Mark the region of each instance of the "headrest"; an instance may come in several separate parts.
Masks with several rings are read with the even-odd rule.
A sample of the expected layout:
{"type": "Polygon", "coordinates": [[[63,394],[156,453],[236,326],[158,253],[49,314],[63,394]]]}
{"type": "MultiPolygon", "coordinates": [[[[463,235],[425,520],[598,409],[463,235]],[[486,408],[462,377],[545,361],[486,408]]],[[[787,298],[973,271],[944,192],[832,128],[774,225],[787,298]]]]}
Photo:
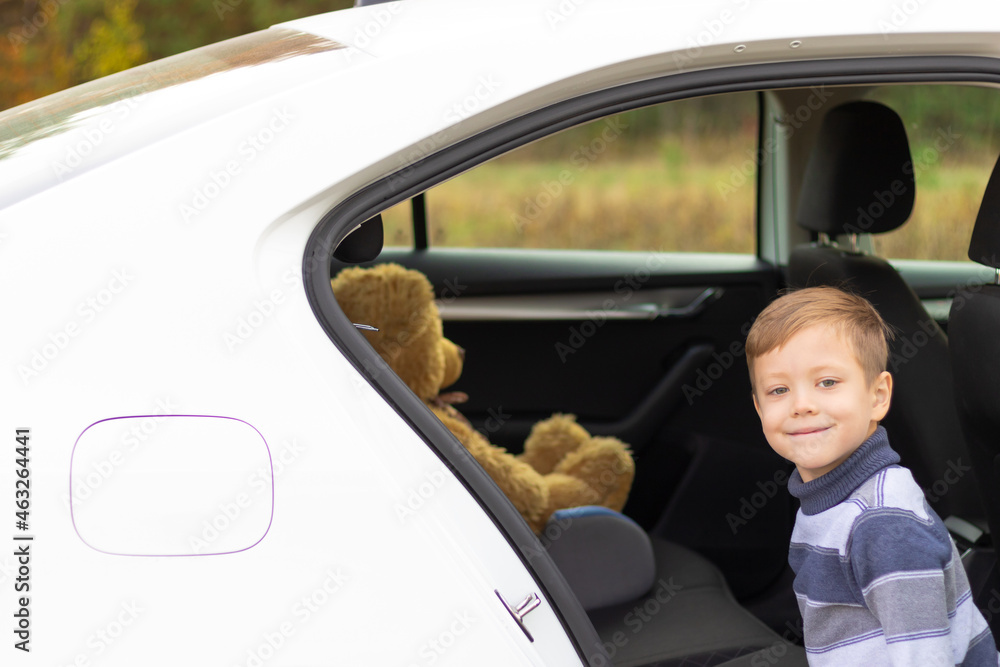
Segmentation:
{"type": "Polygon", "coordinates": [[[896,113],[884,105],[869,101],[855,101],[836,107],[825,116],[819,132],[819,136],[808,162],[800,195],[796,220],[799,225],[812,231],[833,235],[867,233],[884,233],[900,227],[909,217],[913,206],[915,189],[912,163],[904,125],[896,113]]]}
{"type": "Polygon", "coordinates": [[[1000,219],[1000,161],[997,162],[989,181],[975,223],[971,238],[968,255],[971,260],[990,267],[1000,269],[1000,219]]]}
{"type": "Polygon", "coordinates": [[[381,214],[377,214],[360,225],[349,233],[338,245],[334,251],[333,255],[336,259],[349,264],[358,264],[371,261],[378,257],[383,247],[384,239],[384,229],[381,214]]]}

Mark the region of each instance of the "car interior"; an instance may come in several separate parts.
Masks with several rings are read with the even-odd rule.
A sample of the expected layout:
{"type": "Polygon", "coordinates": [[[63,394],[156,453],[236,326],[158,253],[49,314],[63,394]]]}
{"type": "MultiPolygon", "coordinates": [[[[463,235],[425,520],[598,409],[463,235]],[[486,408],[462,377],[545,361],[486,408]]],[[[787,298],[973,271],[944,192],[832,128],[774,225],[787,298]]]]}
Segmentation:
{"type": "Polygon", "coordinates": [[[957,540],[976,600],[998,637],[1000,590],[990,533],[1000,529],[997,360],[1000,355],[1000,217],[1000,175],[993,170],[1000,138],[974,134],[957,94],[952,117],[944,103],[928,106],[966,88],[987,106],[980,115],[1000,112],[995,88],[926,83],[756,90],[671,102],[598,119],[529,144],[438,185],[412,193],[355,228],[334,251],[330,276],[349,266],[393,262],[424,272],[436,289],[446,336],[466,350],[464,371],[453,389],[469,395],[460,410],[491,442],[517,454],[534,423],[556,412],[573,413],[588,431],[628,442],[636,462],[636,479],[623,513],[585,507],[556,513],[539,540],[583,606],[612,664],[624,666],[805,665],[800,619],[786,558],[797,503],[784,488],[793,467],[769,449],[752,404],[743,345],[754,317],[783,289],[815,285],[845,286],[869,298],[895,330],[889,357],[896,391],[885,423],[895,448],[957,540]],[[707,161],[715,163],[706,187],[649,214],[640,201],[689,188],[707,161]],[[540,240],[556,223],[569,227],[568,238],[586,237],[590,227],[607,227],[620,243],[587,238],[578,245],[540,240]],[[635,132],[637,145],[655,145],[656,130],[679,140],[658,143],[658,152],[630,154],[620,137],[635,132]],[[933,231],[911,240],[910,256],[896,252],[901,233],[917,224],[933,231]],[[490,189],[510,174],[521,174],[506,201],[490,189]],[[648,190],[629,190],[646,168],[655,171],[648,190]],[[945,252],[944,236],[967,251],[971,262],[945,252]],[[690,228],[684,237],[655,236],[671,226],[690,228]],[[651,227],[628,230],[630,219],[651,217],[651,227]],[[475,193],[477,209],[457,195],[461,186],[475,193]],[[487,209],[498,211],[496,225],[477,222],[487,209]],[[944,209],[961,222],[934,219],[944,209]],[[599,172],[610,184],[598,194],[599,172]],[[731,141],[707,140],[731,131],[731,141]],[[702,121],[701,132],[684,133],[702,121]]]}

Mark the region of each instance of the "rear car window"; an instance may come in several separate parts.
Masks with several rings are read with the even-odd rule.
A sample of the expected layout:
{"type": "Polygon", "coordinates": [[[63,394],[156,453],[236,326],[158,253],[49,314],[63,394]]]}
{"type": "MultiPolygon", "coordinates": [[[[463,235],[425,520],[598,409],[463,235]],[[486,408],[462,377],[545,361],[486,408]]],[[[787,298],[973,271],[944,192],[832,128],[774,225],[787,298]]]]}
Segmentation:
{"type": "MultiPolygon", "coordinates": [[[[567,130],[512,151],[434,188],[426,194],[428,244],[434,247],[483,248],[588,249],[755,253],[758,108],[756,93],[749,92],[683,100],[622,113],[567,130]]],[[[408,246],[413,244],[411,206],[405,202],[384,212],[387,245],[408,246]]]]}

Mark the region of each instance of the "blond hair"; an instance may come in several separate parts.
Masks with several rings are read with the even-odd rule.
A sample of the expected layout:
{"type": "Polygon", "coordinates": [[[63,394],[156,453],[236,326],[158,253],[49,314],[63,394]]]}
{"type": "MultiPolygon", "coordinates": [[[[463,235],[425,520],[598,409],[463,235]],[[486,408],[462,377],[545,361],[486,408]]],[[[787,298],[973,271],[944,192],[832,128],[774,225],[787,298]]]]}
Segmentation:
{"type": "Polygon", "coordinates": [[[824,286],[800,289],[788,292],[769,304],[755,320],[748,334],[745,351],[750,374],[751,387],[755,392],[754,365],[757,358],[785,344],[800,331],[814,325],[828,325],[852,347],[869,387],[881,372],[886,370],[888,358],[888,341],[894,337],[892,330],[871,303],[862,297],[835,287],[824,286]]]}

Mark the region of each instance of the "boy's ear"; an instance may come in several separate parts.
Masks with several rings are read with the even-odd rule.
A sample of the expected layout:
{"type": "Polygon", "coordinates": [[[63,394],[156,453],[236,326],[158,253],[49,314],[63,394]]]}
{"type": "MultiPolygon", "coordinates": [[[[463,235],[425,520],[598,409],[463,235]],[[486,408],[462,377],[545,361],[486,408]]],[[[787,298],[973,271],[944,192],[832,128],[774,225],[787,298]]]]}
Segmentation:
{"type": "Polygon", "coordinates": [[[755,409],[759,417],[761,417],[761,409],[759,403],[757,399],[755,390],[752,390],[751,395],[752,393],[752,398],[755,409]]]}
{"type": "Polygon", "coordinates": [[[876,377],[873,383],[873,410],[872,419],[875,421],[881,421],[887,413],[890,406],[892,394],[893,380],[892,376],[888,371],[884,371],[876,377]]]}

